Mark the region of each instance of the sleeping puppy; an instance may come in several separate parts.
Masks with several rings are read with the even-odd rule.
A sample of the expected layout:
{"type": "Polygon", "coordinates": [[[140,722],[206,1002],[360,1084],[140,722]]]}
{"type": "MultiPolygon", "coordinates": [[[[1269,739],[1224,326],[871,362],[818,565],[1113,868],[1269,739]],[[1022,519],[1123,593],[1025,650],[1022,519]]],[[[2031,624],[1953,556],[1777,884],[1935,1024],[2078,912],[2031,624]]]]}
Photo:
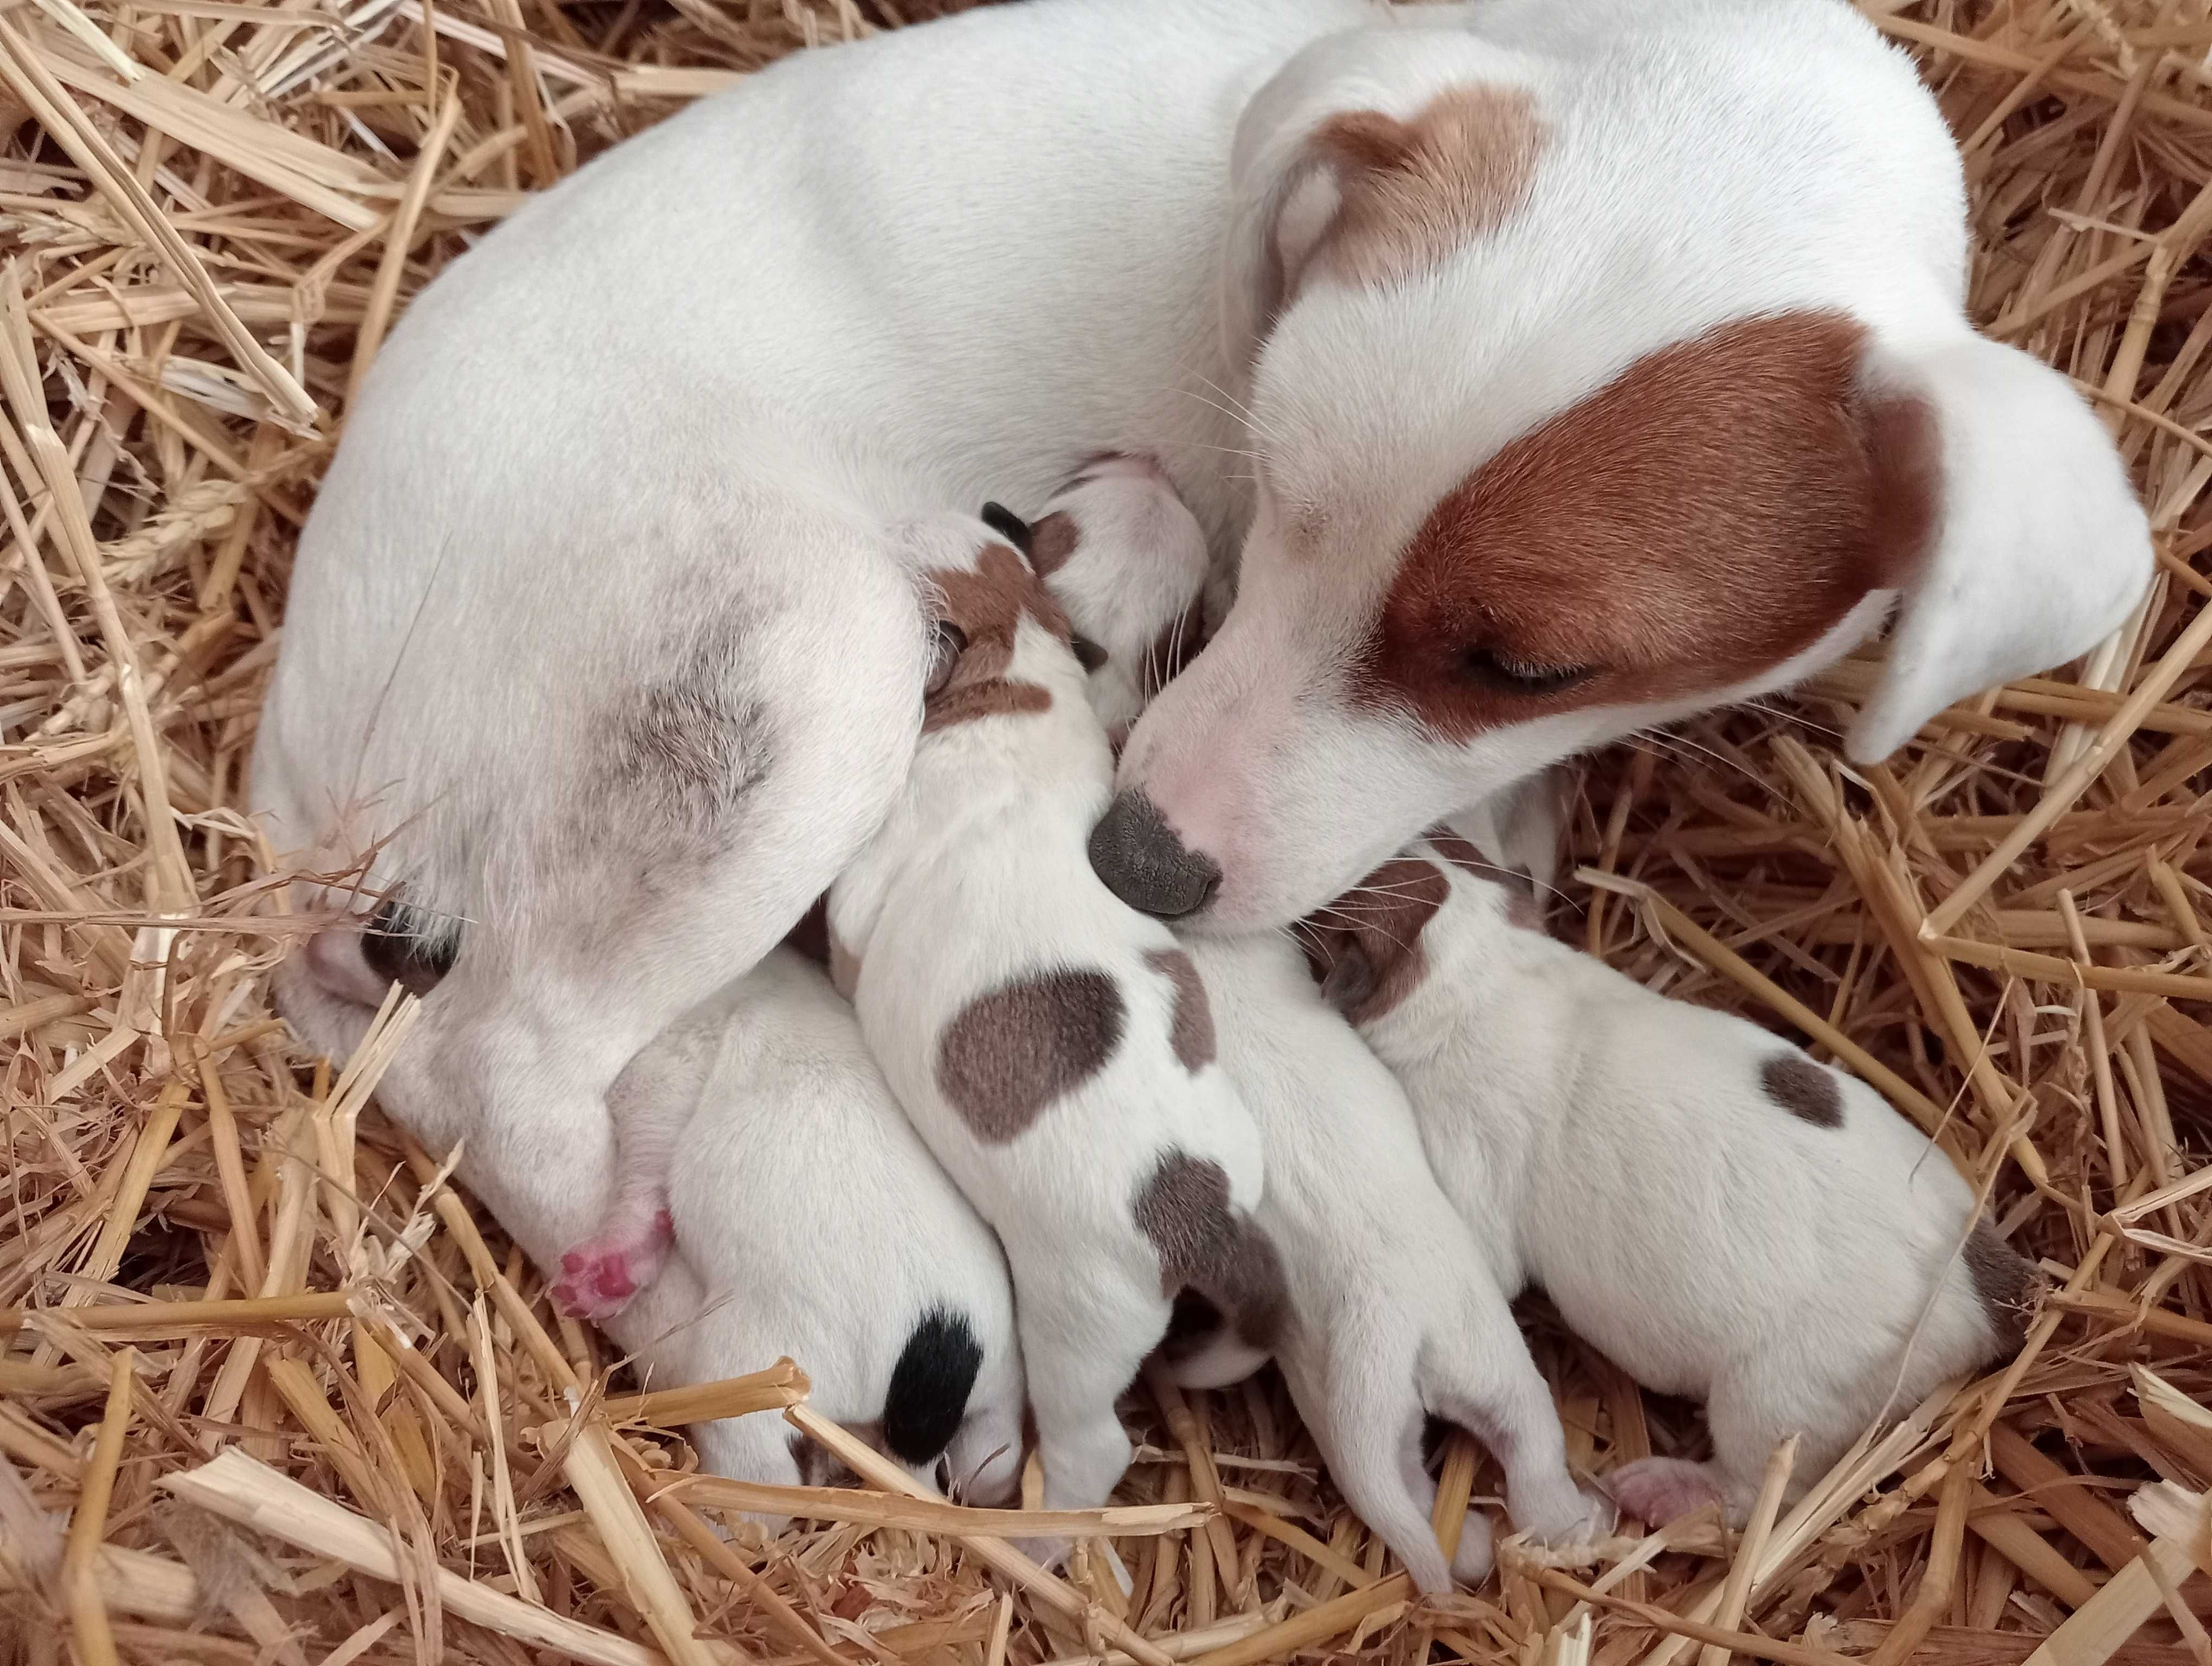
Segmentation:
{"type": "Polygon", "coordinates": [[[1707,1464],[1655,1456],[1613,1470],[1605,1483],[1626,1512],[1656,1524],[1715,1499],[1739,1522],[1753,1502],[1774,1444],[1791,1432],[1802,1437],[1791,1499],[1824,1473],[1868,1425],[2018,1347],[2034,1270],[1975,1216],[1972,1193],[1947,1158],[1872,1089],[1742,1019],[1660,996],[1543,933],[1529,892],[1457,835],[1440,830],[1377,870],[1305,928],[1323,989],[1405,1085],[1433,1170],[1508,1292],[1540,1284],[1571,1328],[1650,1389],[1706,1401],[1717,1456],[1707,1464]]]}
{"type": "Polygon", "coordinates": [[[1232,940],[1193,939],[1188,952],[1212,994],[1224,1063],[1260,1122],[1267,1148],[1268,1183],[1257,1214],[1284,1260],[1290,1299],[1274,1353],[1297,1408],[1346,1500],[1382,1537],[1424,1592],[1480,1580],[1492,1563],[1487,1520],[1471,1511],[1449,1569],[1431,1526],[1436,1490],[1423,1465],[1423,1429],[1432,1416],[1464,1428],[1487,1448],[1506,1472],[1508,1508],[1515,1526],[1547,1542],[1580,1543],[1610,1527],[1613,1511],[1569,1477],[1560,1420],[1489,1262],[1431,1176],[1403,1091],[1358,1036],[1323,1003],[1291,943],[1272,937],[1232,940]]]}
{"type": "Polygon", "coordinates": [[[1217,1067],[1206,988],[1166,927],[1116,901],[1090,872],[1083,842],[1108,796],[1112,763],[1063,611],[1014,548],[973,518],[945,514],[913,524],[905,537],[940,599],[939,650],[907,787],[878,836],[830,891],[831,955],[846,970],[863,1033],[917,1129],[1005,1243],[1049,1509],[1100,1505],[1127,1468],[1131,1449],[1114,1403],[1167,1329],[1174,1298],[1187,1288],[1201,1292],[1253,1349],[1271,1344],[1282,1300],[1281,1267],[1250,1213],[1262,1190],[1259,1134],[1226,1075],[1217,1067]]]}
{"type": "MultiPolygon", "coordinates": [[[[1024,1390],[1009,1281],[998,1243],[915,1134],[869,1054],[853,1013],[821,971],[790,950],[780,950],[655,1042],[619,1076],[611,1096],[624,1158],[663,1164],[667,1210],[684,1230],[662,1283],[609,1328],[641,1353],[655,1384],[714,1379],[791,1357],[809,1373],[811,1406],[866,1438],[927,1485],[981,1505],[1006,1502],[1018,1484],[1024,1390]]],[[[821,1483],[818,1456],[776,1417],[761,1414],[701,1425],[695,1435],[708,1469],[763,1483],[821,1483]]],[[[589,1280],[620,1277],[620,1262],[568,1267],[561,1291],[574,1311],[605,1294],[589,1280]]]]}

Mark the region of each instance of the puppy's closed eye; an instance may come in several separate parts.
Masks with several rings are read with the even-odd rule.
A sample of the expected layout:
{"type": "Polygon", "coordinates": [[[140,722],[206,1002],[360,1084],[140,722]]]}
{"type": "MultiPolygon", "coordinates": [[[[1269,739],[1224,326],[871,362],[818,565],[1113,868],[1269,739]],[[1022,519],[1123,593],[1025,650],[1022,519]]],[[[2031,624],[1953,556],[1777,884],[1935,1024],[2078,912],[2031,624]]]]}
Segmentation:
{"type": "Polygon", "coordinates": [[[959,659],[969,645],[967,635],[960,627],[949,621],[941,621],[937,624],[932,663],[925,684],[925,696],[932,696],[942,691],[949,682],[959,659]]]}

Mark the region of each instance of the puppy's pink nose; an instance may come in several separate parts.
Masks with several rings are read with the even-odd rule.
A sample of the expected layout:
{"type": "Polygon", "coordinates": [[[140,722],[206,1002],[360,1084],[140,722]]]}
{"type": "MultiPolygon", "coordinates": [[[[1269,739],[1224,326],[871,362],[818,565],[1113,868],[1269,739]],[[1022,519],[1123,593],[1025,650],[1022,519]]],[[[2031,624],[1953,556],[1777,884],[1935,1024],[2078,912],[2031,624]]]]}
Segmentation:
{"type": "Polygon", "coordinates": [[[1222,878],[1220,866],[1211,857],[1186,848],[1152,800],[1139,790],[1119,793],[1091,834],[1087,848],[1095,873],[1116,896],[1136,909],[1164,919],[1182,918],[1199,912],[1212,900],[1222,878]]]}

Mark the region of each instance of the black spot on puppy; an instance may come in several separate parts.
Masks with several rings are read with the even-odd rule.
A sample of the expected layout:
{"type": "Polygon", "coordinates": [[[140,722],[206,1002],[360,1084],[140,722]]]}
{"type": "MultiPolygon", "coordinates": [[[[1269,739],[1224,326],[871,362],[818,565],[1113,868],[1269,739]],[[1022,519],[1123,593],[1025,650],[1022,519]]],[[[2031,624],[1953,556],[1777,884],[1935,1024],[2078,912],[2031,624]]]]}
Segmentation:
{"type": "Polygon", "coordinates": [[[959,1429],[983,1353],[965,1316],[939,1307],[925,1314],[913,1330],[895,1366],[886,1395],[882,1426],[885,1449],[902,1462],[916,1466],[934,1461],[945,1449],[959,1429]]]}
{"type": "Polygon", "coordinates": [[[387,900],[377,909],[362,933],[362,956],[370,970],[386,983],[396,982],[417,997],[424,996],[443,979],[459,957],[459,937],[433,935],[426,915],[394,900],[387,900]]]}
{"type": "Polygon", "coordinates": [[[1252,1347],[1270,1347],[1279,1331],[1288,1294],[1276,1247],[1253,1220],[1231,1203],[1228,1177],[1219,1164],[1173,1150],[1163,1156],[1133,1201],[1133,1219],[1159,1257],[1164,1295],[1193,1287],[1230,1319],[1241,1340],[1252,1347]]]}
{"type": "Polygon", "coordinates": [[[978,1137],[991,1144],[1009,1142],[1028,1128],[1048,1106],[1103,1067],[1121,1040],[1125,1017],[1123,999],[1113,978],[1099,970],[1060,970],[1010,983],[976,999],[948,1025],[939,1041],[935,1076],[939,1088],[978,1137]]]}
{"type": "Polygon", "coordinates": [[[2006,1356],[2016,1353],[2026,1340],[2028,1325],[2042,1280],[2034,1265],[2010,1248],[1986,1219],[1977,1222],[1965,1245],[1964,1258],[1977,1295],[2006,1356]]]}
{"type": "Polygon", "coordinates": [[[1763,1062],[1759,1073],[1763,1089],[1779,1106],[1812,1126],[1825,1128],[1839,1128],[1844,1121],[1841,1089],[1832,1074],[1798,1053],[1774,1055],[1763,1062]]]}

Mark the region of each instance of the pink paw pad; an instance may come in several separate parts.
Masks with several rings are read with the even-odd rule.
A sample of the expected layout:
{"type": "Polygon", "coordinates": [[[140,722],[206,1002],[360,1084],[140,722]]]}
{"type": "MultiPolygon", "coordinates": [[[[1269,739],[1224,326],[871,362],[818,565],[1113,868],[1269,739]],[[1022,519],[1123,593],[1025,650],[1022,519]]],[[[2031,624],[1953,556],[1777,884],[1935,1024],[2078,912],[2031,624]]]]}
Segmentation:
{"type": "Polygon", "coordinates": [[[586,1241],[562,1255],[562,1275],[553,1285],[552,1294],[563,1310],[573,1316],[598,1321],[619,1312],[638,1292],[658,1275],[673,1233],[667,1210],[657,1211],[644,1234],[608,1234],[586,1241]]]}
{"type": "Polygon", "coordinates": [[[1628,1463],[1601,1477],[1601,1483],[1617,1503],[1624,1515],[1633,1517],[1652,1528],[1662,1526],[1698,1509],[1723,1503],[1723,1495],[1706,1466],[1676,1459],[1655,1457],[1628,1463]]]}

